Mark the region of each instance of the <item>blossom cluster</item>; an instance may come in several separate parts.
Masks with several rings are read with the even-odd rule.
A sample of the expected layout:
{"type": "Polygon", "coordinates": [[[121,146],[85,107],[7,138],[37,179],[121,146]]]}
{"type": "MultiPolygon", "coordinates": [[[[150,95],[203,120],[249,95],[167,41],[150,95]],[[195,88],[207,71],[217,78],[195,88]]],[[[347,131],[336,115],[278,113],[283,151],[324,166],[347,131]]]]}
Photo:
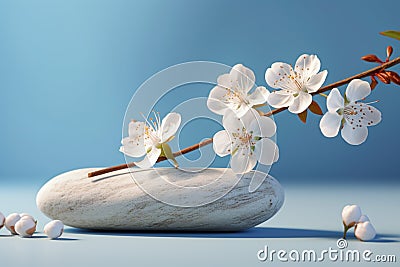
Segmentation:
{"type": "MultiPolygon", "coordinates": [[[[218,156],[231,156],[230,165],[234,172],[240,174],[250,172],[257,164],[271,165],[279,159],[279,149],[273,139],[276,133],[276,123],[266,113],[261,112],[260,107],[267,105],[277,108],[287,108],[289,112],[301,116],[306,113],[308,109],[318,114],[323,115],[319,105],[313,100],[314,96],[319,94],[328,74],[327,70],[321,70],[321,62],[316,55],[303,54],[297,60],[294,66],[281,62],[274,63],[265,71],[265,80],[268,86],[274,89],[271,93],[265,86],[256,86],[256,78],[254,72],[249,68],[237,63],[228,73],[223,74],[218,77],[216,86],[210,91],[207,102],[207,107],[213,112],[222,116],[223,130],[216,133],[213,138],[213,149],[218,156]]],[[[371,92],[371,88],[368,82],[358,79],[354,79],[349,83],[343,97],[337,88],[332,89],[328,96],[321,94],[327,98],[326,105],[328,110],[322,117],[319,124],[322,134],[327,137],[336,137],[340,130],[343,140],[352,145],[359,145],[366,141],[368,134],[368,127],[378,124],[381,120],[381,112],[369,103],[362,102],[371,92]]],[[[132,121],[129,125],[129,136],[122,139],[120,151],[126,155],[135,158],[145,156],[134,164],[142,169],[151,167],[162,157],[171,160],[177,168],[178,164],[168,142],[173,139],[180,126],[181,116],[177,113],[170,113],[161,120],[159,113],[154,113],[156,118],[143,121],[132,121]]]]}

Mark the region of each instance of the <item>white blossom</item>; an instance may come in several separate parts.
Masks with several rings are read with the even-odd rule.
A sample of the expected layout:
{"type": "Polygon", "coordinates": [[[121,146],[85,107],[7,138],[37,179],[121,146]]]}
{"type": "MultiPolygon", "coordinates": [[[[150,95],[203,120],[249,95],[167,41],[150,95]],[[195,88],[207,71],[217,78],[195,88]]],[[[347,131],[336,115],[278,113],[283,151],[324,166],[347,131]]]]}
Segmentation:
{"type": "Polygon", "coordinates": [[[150,122],[146,120],[146,122],[132,121],[129,125],[129,136],[122,139],[121,144],[120,151],[126,155],[132,157],[140,157],[146,155],[142,161],[134,162],[137,167],[144,168],[148,168],[152,167],[163,152],[163,155],[174,161],[174,162],[177,167],[177,163],[173,156],[170,148],[167,143],[174,138],[174,135],[180,126],[181,120],[180,114],[176,113],[170,113],[161,121],[160,117],[158,113],[154,113],[156,119],[150,119],[150,122]]]}
{"type": "Polygon", "coordinates": [[[218,85],[211,90],[207,101],[207,105],[210,110],[217,114],[224,115],[228,109],[236,113],[239,118],[245,115],[252,107],[266,103],[269,93],[269,92],[264,86],[257,87],[254,91],[250,93],[255,84],[255,76],[252,70],[240,64],[238,64],[233,67],[229,73],[219,76],[217,81],[218,85]]]}
{"type": "Polygon", "coordinates": [[[369,83],[358,79],[353,79],[346,88],[345,98],[342,97],[338,89],[334,88],[327,97],[327,106],[328,112],[324,114],[320,122],[320,129],[324,136],[329,137],[335,137],[341,128],[341,135],[346,142],[352,145],[358,145],[362,143],[367,139],[368,133],[367,127],[377,125],[381,120],[381,114],[379,110],[367,103],[359,102],[369,95],[371,91],[369,83]]]}
{"type": "Polygon", "coordinates": [[[279,154],[278,148],[274,141],[270,139],[276,132],[276,126],[273,120],[268,117],[261,116],[254,110],[252,109],[240,118],[232,111],[227,111],[223,119],[223,125],[225,129],[216,133],[213,139],[213,146],[214,150],[219,156],[223,157],[227,155],[231,155],[231,159],[230,164],[233,171],[239,174],[248,172],[253,169],[257,162],[267,165],[271,165],[278,160],[279,154]]]}
{"type": "Polygon", "coordinates": [[[297,114],[302,112],[308,108],[312,102],[312,97],[311,93],[318,91],[326,79],[327,74],[326,70],[319,72],[321,63],[316,55],[311,55],[303,54],[297,59],[294,70],[291,65],[281,62],[273,63],[270,68],[268,68],[265,74],[265,80],[270,87],[281,90],[272,92],[268,97],[268,104],[275,108],[288,107],[289,112],[297,114]]]}

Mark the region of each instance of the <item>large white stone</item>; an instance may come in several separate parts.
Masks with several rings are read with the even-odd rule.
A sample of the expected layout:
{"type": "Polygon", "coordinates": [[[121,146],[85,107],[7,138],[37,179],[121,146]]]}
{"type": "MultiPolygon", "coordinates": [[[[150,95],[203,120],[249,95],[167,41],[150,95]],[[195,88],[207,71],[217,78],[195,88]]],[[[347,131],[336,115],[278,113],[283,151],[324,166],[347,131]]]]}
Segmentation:
{"type": "Polygon", "coordinates": [[[89,229],[110,230],[148,230],[197,231],[235,231],[248,229],[267,220],[277,213],[284,201],[284,193],[280,184],[272,176],[267,176],[258,189],[250,193],[249,186],[253,173],[260,182],[265,174],[254,172],[245,175],[239,179],[230,169],[208,169],[201,172],[185,172],[171,168],[161,168],[135,171],[136,183],[128,170],[116,172],[92,178],[87,178],[87,173],[98,169],[92,168],[71,171],[60,175],[52,179],[41,188],[37,195],[37,206],[46,215],[52,219],[61,221],[65,224],[73,227],[89,229]],[[176,184],[175,189],[172,185],[176,184]]]}

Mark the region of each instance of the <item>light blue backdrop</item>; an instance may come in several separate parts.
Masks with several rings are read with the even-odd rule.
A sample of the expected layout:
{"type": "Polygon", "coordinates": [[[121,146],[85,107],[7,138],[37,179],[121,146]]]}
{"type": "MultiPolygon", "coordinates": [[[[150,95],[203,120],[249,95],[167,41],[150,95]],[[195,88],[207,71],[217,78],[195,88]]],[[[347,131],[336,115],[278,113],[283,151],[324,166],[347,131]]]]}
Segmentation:
{"type": "MultiPolygon", "coordinates": [[[[209,60],[231,65],[242,63],[255,70],[258,84],[265,85],[264,72],[274,61],[294,62],[301,53],[317,53],[322,62],[322,68],[329,71],[327,84],[373,66],[358,59],[367,53],[376,53],[383,57],[386,45],[394,45],[396,55],[400,55],[399,42],[379,35],[380,31],[400,28],[400,1],[260,1],[52,1],[0,1],[0,122],[1,126],[0,151],[0,179],[6,182],[34,179],[44,181],[57,174],[72,169],[90,166],[105,166],[123,163],[124,157],[118,152],[124,111],[135,89],[153,74],[171,65],[194,60],[209,60]]],[[[310,180],[325,182],[350,178],[354,182],[385,180],[389,182],[399,180],[398,168],[399,131],[398,104],[400,100],[400,86],[379,86],[370,99],[380,99],[376,106],[383,112],[383,122],[378,126],[370,129],[370,136],[364,145],[355,148],[346,144],[341,138],[329,139],[323,137],[318,128],[319,117],[311,114],[308,125],[303,125],[295,116],[285,113],[276,116],[278,127],[278,142],[281,152],[280,162],[272,167],[271,173],[283,182],[310,180]]],[[[206,133],[196,129],[188,130],[182,142],[188,144],[196,142],[219,128],[213,124],[206,133]]],[[[215,166],[225,163],[217,160],[215,166]]]]}

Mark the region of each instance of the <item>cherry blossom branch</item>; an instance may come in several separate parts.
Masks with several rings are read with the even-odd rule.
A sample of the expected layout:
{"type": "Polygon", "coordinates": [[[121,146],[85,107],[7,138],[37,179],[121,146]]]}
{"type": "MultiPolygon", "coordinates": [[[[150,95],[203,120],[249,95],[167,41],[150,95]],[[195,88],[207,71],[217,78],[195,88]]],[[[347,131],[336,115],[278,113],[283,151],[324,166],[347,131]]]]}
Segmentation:
{"type": "MultiPolygon", "coordinates": [[[[326,92],[332,89],[349,83],[351,80],[364,78],[375,74],[394,66],[400,63],[400,56],[390,61],[384,63],[374,68],[368,70],[347,78],[331,84],[325,86],[321,88],[316,92],[311,94],[314,95],[326,92]]],[[[88,177],[93,177],[104,174],[128,168],[134,167],[135,165],[132,161],[132,163],[123,164],[106,168],[96,171],[88,173],[88,177]]],[[[212,137],[201,142],[173,153],[173,156],[176,157],[196,150],[213,142],[212,137]]],[[[266,116],[270,116],[281,112],[287,109],[287,107],[282,107],[263,114],[262,115],[266,116]]],[[[168,159],[165,157],[159,157],[157,162],[162,162],[168,159]]]]}
{"type": "MultiPolygon", "coordinates": [[[[394,66],[400,63],[400,57],[397,57],[397,58],[382,64],[376,67],[371,69],[355,75],[339,81],[325,86],[320,88],[319,90],[311,94],[311,95],[315,95],[326,92],[333,89],[334,88],[339,87],[343,85],[348,84],[351,80],[355,79],[359,79],[371,76],[372,75],[394,66]]],[[[270,116],[281,112],[287,109],[289,107],[283,107],[281,108],[275,109],[261,115],[267,116],[270,116]]]]}
{"type": "MultiPolygon", "coordinates": [[[[88,177],[93,177],[104,174],[128,168],[134,167],[135,165],[132,161],[131,163],[123,164],[106,168],[96,171],[88,173],[88,177]]],[[[174,153],[173,154],[174,157],[180,156],[187,153],[194,151],[213,142],[213,138],[210,138],[191,146],[183,149],[174,153]]],[[[167,158],[165,157],[159,157],[157,161],[157,162],[161,162],[167,160],[167,158]]]]}

